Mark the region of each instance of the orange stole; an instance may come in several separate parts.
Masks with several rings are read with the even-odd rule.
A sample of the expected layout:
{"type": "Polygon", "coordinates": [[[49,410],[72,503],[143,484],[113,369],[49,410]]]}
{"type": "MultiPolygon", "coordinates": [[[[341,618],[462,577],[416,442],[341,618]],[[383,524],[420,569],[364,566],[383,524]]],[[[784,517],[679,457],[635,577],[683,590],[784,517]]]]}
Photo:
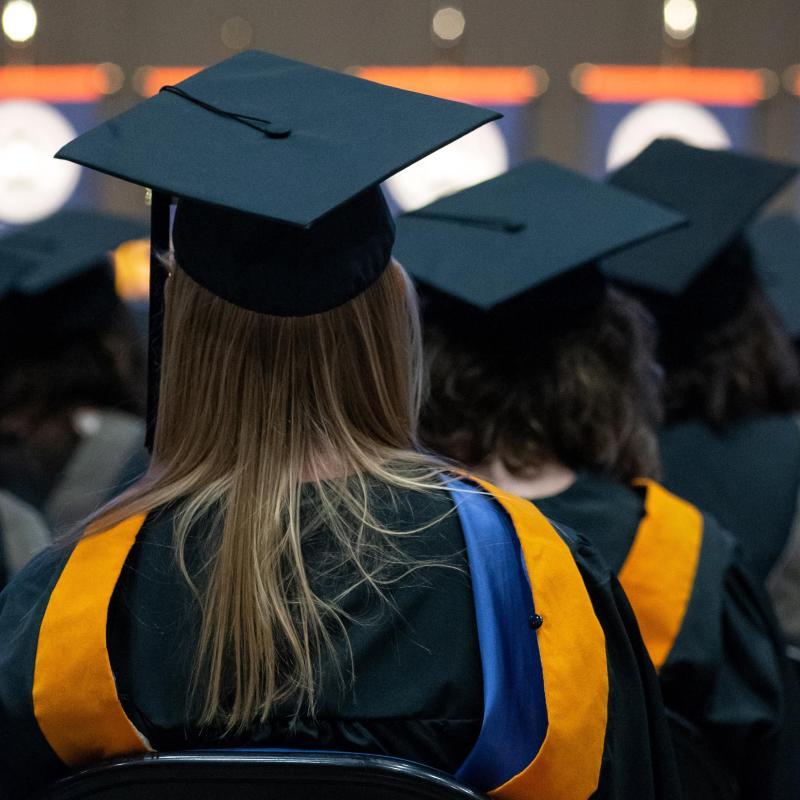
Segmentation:
{"type": "Polygon", "coordinates": [[[107,531],[83,538],[76,546],[50,596],[40,629],[36,654],[33,687],[33,709],[38,726],[56,755],[68,766],[75,767],[116,756],[151,751],[150,747],[125,714],[118,696],[107,649],[106,630],[109,605],[123,566],[146,516],[138,515],[122,522],[107,531]]]}
{"type": "Polygon", "coordinates": [[[702,546],[703,530],[702,515],[696,507],[670,493],[654,481],[641,479],[633,483],[646,488],[645,515],[618,577],[628,597],[638,622],[645,645],[656,670],[661,669],[673,647],[682,625],[693,589],[702,546]]]}
{"type": "Polygon", "coordinates": [[[604,631],[596,617],[587,591],[569,548],[542,514],[531,503],[469,476],[495,498],[509,515],[519,539],[537,610],[544,620],[537,633],[548,717],[548,731],[536,757],[525,769],[489,794],[502,800],[543,797],[553,800],[584,800],[596,790],[599,780],[606,735],[609,690],[604,631]]]}

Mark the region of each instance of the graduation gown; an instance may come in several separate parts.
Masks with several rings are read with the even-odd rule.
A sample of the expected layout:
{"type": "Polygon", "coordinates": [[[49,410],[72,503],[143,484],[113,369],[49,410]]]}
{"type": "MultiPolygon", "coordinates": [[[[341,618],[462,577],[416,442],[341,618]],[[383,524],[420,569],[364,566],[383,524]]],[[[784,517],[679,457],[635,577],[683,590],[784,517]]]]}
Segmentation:
{"type": "Polygon", "coordinates": [[[800,489],[800,427],[795,417],[787,415],[753,417],[742,421],[719,434],[701,421],[690,421],[670,426],[661,431],[660,440],[665,486],[713,515],[723,527],[738,537],[755,577],[765,581],[785,550],[798,509],[798,493],[800,489]]]}
{"type": "MultiPolygon", "coordinates": [[[[130,520],[67,549],[49,551],[34,560],[0,595],[0,768],[6,797],[19,797],[79,766],[121,754],[213,746],[289,747],[387,753],[450,771],[465,783],[503,798],[674,798],[679,793],[673,757],[656,680],[630,609],[616,581],[586,542],[552,526],[531,504],[489,487],[490,495],[477,492],[474,484],[453,480],[445,492],[376,495],[376,513],[383,523],[400,532],[434,521],[432,526],[397,540],[409,557],[431,562],[386,587],[391,603],[379,603],[362,590],[353,591],[344,603],[360,622],[347,625],[355,667],[352,681],[336,682],[332,666],[322,670],[318,715],[292,722],[285,708],[237,738],[197,727],[197,705],[187,693],[198,620],[196,603],[176,569],[172,544],[172,514],[169,508],[130,520]]],[[[331,589],[313,566],[326,560],[326,537],[323,530],[307,537],[304,552],[310,575],[321,594],[331,589]]],[[[188,547],[190,569],[199,548],[192,532],[188,547]]],[[[352,580],[343,572],[334,578],[338,589],[352,580]]]]}
{"type": "Polygon", "coordinates": [[[797,716],[795,684],[783,654],[783,646],[762,591],[743,568],[735,540],[714,519],[649,480],[632,487],[584,474],[565,492],[535,502],[546,515],[585,531],[617,574],[637,616],[645,643],[658,672],[666,707],[694,726],[711,746],[715,761],[731,779],[730,788],[742,797],[795,797],[800,741],[792,728],[797,716]]]}

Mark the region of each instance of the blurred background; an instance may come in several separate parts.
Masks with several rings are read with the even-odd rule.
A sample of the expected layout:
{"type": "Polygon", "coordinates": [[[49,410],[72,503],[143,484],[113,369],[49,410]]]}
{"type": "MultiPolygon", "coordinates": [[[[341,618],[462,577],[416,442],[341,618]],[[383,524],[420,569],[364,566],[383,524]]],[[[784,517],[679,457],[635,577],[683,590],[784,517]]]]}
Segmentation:
{"type": "MultiPolygon", "coordinates": [[[[0,233],[41,218],[64,206],[91,206],[142,217],[147,213],[145,191],[50,159],[53,152],[75,135],[197,69],[251,47],[416,90],[502,109],[505,118],[391,180],[387,187],[394,206],[407,209],[502,171],[520,159],[539,154],[597,176],[631,158],[656,135],[673,135],[707,147],[730,147],[800,162],[800,15],[797,3],[785,0],[378,0],[2,0],[2,66],[0,70],[0,233]]],[[[778,205],[794,209],[800,201],[795,188],[779,198],[778,205]]]]}

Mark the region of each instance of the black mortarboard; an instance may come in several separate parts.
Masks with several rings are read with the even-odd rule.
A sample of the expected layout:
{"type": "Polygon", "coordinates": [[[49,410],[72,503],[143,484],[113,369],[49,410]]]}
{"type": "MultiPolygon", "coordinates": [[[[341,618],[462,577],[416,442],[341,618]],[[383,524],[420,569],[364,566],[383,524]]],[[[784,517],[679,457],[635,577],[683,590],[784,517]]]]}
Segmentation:
{"type": "Polygon", "coordinates": [[[780,214],[764,217],[752,225],[748,231],[747,236],[759,280],[770,300],[780,316],[790,336],[794,339],[800,339],[800,222],[793,216],[780,214]]]}
{"type": "Polygon", "coordinates": [[[605,290],[595,263],[599,258],[682,224],[684,217],[630,193],[587,178],[547,161],[529,161],[502,175],[442,199],[399,218],[395,254],[413,276],[433,296],[443,295],[481,313],[525,308],[535,298],[539,311],[546,306],[561,310],[597,300],[597,289],[605,290]],[[579,274],[579,280],[563,279],[579,274]]]}
{"type": "MultiPolygon", "coordinates": [[[[643,290],[669,296],[679,296],[689,287],[702,271],[739,238],[747,224],[776,193],[798,173],[795,166],[728,151],[701,149],[674,140],[663,139],[655,141],[632,161],[612,175],[608,180],[612,185],[627,189],[685,214],[690,219],[687,226],[625,251],[605,260],[602,266],[610,278],[643,290]]],[[[715,294],[721,290],[725,276],[710,284],[715,294]]]]}
{"type": "Polygon", "coordinates": [[[13,335],[19,347],[52,346],[62,340],[102,326],[119,304],[109,255],[119,244],[146,234],[146,226],[140,222],[87,210],[65,210],[16,231],[0,239],[0,327],[5,339],[13,335]]]}
{"type": "MultiPolygon", "coordinates": [[[[394,226],[378,183],[413,162],[500,115],[494,112],[393,88],[261,52],[244,52],[205,70],[77,138],[59,151],[58,156],[153,189],[151,232],[154,267],[156,251],[169,249],[169,197],[178,197],[173,230],[174,253],[179,266],[198,283],[227,301],[258,312],[297,316],[325,311],[347,302],[372,284],[387,266],[394,238],[394,226]]],[[[151,269],[149,437],[152,433],[157,397],[163,270],[151,269]]]]}
{"type": "Polygon", "coordinates": [[[0,297],[12,293],[31,295],[40,294],[84,273],[99,267],[109,269],[109,253],[123,242],[146,235],[147,226],[138,221],[87,210],[64,210],[36,223],[24,227],[0,239],[0,297]]]}
{"type": "Polygon", "coordinates": [[[387,266],[393,241],[393,226],[378,184],[402,168],[497,116],[495,112],[400,90],[261,52],[244,52],[205,70],[81,136],[61,149],[56,155],[179,198],[172,235],[178,264],[196,281],[224,299],[252,310],[283,315],[303,315],[328,310],[349,300],[369,286],[387,266]]]}

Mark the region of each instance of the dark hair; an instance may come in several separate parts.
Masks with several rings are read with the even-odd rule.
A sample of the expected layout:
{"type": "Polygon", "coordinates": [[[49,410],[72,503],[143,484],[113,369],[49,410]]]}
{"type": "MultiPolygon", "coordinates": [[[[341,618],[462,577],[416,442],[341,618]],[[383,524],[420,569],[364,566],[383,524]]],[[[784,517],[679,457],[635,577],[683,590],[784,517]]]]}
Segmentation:
{"type": "Polygon", "coordinates": [[[430,392],[421,417],[420,432],[425,445],[450,458],[474,466],[496,456],[512,474],[522,474],[554,460],[574,470],[592,470],[626,482],[636,477],[655,477],[659,470],[656,428],[660,420],[658,367],[654,359],[655,331],[650,317],[637,302],[610,289],[601,303],[589,311],[569,315],[569,325],[549,325],[542,332],[484,345],[449,324],[441,325],[434,314],[426,314],[425,346],[430,392]]]}
{"type": "Polygon", "coordinates": [[[665,410],[668,423],[698,418],[717,430],[723,430],[738,420],[754,414],[791,413],[800,410],[800,365],[791,339],[755,277],[749,249],[740,241],[727,250],[710,265],[706,282],[694,290],[694,298],[679,300],[677,309],[661,323],[661,358],[665,371],[665,410]],[[725,312],[709,316],[714,306],[723,307],[725,312]]]}
{"type": "Polygon", "coordinates": [[[13,339],[14,344],[4,347],[0,356],[0,484],[24,482],[23,470],[37,483],[58,470],[78,439],[71,417],[81,407],[109,408],[140,415],[144,412],[145,350],[140,346],[132,316],[113,290],[113,277],[104,269],[90,272],[37,296],[9,295],[0,302],[0,332],[7,344],[13,339]]]}

